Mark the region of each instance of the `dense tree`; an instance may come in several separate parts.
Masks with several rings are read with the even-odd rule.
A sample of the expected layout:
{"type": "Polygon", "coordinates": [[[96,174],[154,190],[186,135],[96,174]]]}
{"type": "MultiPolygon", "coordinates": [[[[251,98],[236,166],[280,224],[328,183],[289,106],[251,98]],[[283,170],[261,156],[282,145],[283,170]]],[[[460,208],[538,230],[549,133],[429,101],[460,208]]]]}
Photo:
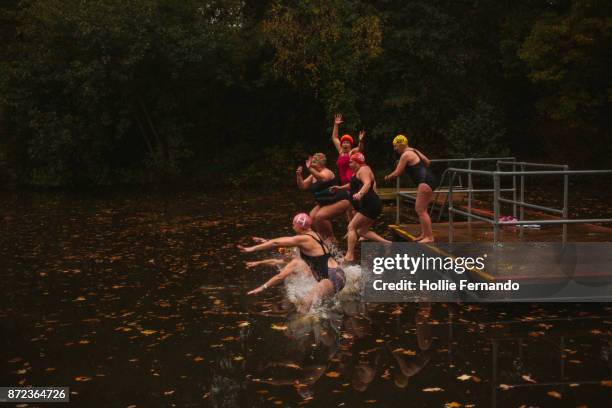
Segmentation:
{"type": "Polygon", "coordinates": [[[151,0],[82,2],[78,0],[13,0],[0,5],[0,58],[0,180],[43,186],[91,185],[203,179],[221,184],[259,183],[271,176],[291,183],[291,169],[309,151],[330,149],[328,137],[332,112],[344,112],[349,133],[364,126],[368,131],[367,155],[386,166],[391,161],[390,137],[400,132],[433,156],[503,155],[509,151],[535,159],[583,162],[585,157],[602,165],[611,151],[611,69],[612,7],[609,2],[593,0],[521,0],[517,1],[335,0],[151,0]]]}

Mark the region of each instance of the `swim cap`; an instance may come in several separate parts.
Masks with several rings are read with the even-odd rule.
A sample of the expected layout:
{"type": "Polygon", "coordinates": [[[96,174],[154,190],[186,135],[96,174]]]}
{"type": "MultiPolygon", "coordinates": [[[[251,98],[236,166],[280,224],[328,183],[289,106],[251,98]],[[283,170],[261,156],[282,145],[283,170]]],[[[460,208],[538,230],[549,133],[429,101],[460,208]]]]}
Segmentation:
{"type": "Polygon", "coordinates": [[[346,134],[341,137],[340,142],[343,143],[344,141],[348,141],[352,146],[354,142],[352,137],[350,135],[346,134]]]}
{"type": "Polygon", "coordinates": [[[354,153],[350,156],[350,160],[360,164],[361,165],[365,164],[365,157],[362,153],[358,152],[355,153],[354,153]]]}
{"type": "Polygon", "coordinates": [[[311,227],[312,223],[311,217],[307,214],[305,213],[300,213],[293,217],[293,224],[301,227],[304,229],[308,229],[311,227]]]}
{"type": "Polygon", "coordinates": [[[325,154],[321,153],[315,153],[312,157],[311,165],[312,164],[320,164],[325,165],[327,160],[325,154]]]}
{"type": "Polygon", "coordinates": [[[393,140],[393,145],[397,145],[399,144],[404,145],[408,145],[408,140],[406,137],[406,136],[399,134],[393,140]]]}

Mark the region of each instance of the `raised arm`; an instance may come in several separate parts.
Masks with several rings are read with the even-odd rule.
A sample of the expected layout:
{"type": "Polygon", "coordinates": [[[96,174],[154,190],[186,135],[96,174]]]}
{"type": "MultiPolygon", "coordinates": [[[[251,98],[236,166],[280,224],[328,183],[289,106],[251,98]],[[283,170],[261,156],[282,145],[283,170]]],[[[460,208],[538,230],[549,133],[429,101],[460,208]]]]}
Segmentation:
{"type": "Polygon", "coordinates": [[[266,282],[262,285],[255,289],[246,293],[249,295],[253,295],[257,294],[261,292],[269,287],[273,286],[281,282],[289,276],[295,269],[290,265],[286,265],[281,271],[266,282]]]}
{"type": "Polygon", "coordinates": [[[312,183],[313,179],[313,175],[309,175],[305,180],[302,176],[302,166],[299,166],[296,170],[296,181],[297,185],[300,190],[305,190],[309,188],[312,183]]]}
{"type": "Polygon", "coordinates": [[[403,173],[407,164],[409,159],[407,154],[402,154],[399,160],[395,170],[391,173],[389,175],[385,176],[385,180],[388,181],[398,177],[403,173]]]}
{"type": "Polygon", "coordinates": [[[364,150],[364,144],[365,134],[366,134],[365,130],[361,130],[359,133],[358,140],[359,138],[359,142],[358,146],[353,149],[352,148],[351,154],[355,153],[356,152],[363,152],[364,150]]]}
{"type": "Polygon", "coordinates": [[[341,154],[342,150],[341,143],[339,137],[339,127],[343,122],[342,118],[342,114],[336,114],[334,118],[334,122],[333,127],[331,139],[339,154],[340,152],[341,154]]]}

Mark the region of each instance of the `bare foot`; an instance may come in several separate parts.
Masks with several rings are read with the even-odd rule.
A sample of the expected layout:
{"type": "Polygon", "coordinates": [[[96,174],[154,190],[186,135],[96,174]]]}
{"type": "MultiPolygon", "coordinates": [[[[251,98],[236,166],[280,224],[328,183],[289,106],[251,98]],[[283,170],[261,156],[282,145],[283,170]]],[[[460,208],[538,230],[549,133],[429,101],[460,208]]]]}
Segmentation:
{"type": "Polygon", "coordinates": [[[420,235],[414,238],[413,237],[413,241],[419,241],[423,239],[424,237],[424,235],[420,234],[420,235]]]}
{"type": "Polygon", "coordinates": [[[355,261],[354,257],[349,257],[345,256],[344,259],[344,263],[353,263],[355,261]]]}
{"type": "Polygon", "coordinates": [[[434,241],[434,239],[432,238],[424,238],[418,241],[417,242],[422,244],[433,243],[434,241]]]}

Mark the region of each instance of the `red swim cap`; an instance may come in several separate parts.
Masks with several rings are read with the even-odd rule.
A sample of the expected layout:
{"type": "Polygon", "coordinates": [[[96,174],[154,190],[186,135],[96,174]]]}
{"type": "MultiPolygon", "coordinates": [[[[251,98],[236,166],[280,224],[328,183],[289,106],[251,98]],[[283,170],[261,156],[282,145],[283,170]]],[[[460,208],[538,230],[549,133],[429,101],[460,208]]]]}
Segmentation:
{"type": "Polygon", "coordinates": [[[361,165],[365,164],[365,157],[362,153],[358,152],[355,153],[354,153],[350,156],[350,160],[360,164],[361,165]]]}
{"type": "Polygon", "coordinates": [[[312,220],[310,216],[308,214],[304,213],[300,213],[296,215],[295,215],[293,219],[293,224],[299,226],[304,229],[308,229],[310,228],[312,224],[312,220]]]}
{"type": "Polygon", "coordinates": [[[351,145],[352,146],[354,142],[352,137],[350,135],[346,134],[341,137],[340,142],[343,143],[344,141],[348,141],[351,145]]]}

